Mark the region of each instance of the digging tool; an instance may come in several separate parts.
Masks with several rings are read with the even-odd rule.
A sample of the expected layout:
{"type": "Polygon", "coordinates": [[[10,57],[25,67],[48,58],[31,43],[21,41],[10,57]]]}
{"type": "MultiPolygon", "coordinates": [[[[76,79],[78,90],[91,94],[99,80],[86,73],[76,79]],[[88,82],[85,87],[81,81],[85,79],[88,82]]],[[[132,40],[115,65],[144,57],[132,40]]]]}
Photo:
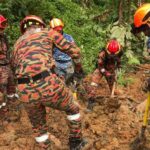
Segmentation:
{"type": "Polygon", "coordinates": [[[113,87],[111,92],[111,96],[109,97],[114,98],[114,94],[116,86],[116,80],[113,84],[113,87]]]}
{"type": "Polygon", "coordinates": [[[115,81],[114,81],[111,93],[111,96],[109,97],[114,98],[114,94],[117,84],[118,71],[117,69],[115,72],[115,81]]]}
{"type": "Polygon", "coordinates": [[[148,124],[148,117],[150,106],[150,92],[148,92],[148,98],[146,104],[145,111],[143,119],[143,123],[140,134],[138,136],[131,144],[132,148],[132,150],[141,150],[145,143],[146,142],[145,131],[148,124]]]}
{"type": "Polygon", "coordinates": [[[70,86],[72,90],[74,99],[77,100],[78,99],[77,96],[77,89],[78,83],[76,82],[78,82],[76,78],[74,77],[70,85],[70,86]]]}
{"type": "Polygon", "coordinates": [[[79,99],[77,97],[77,86],[76,88],[77,83],[76,82],[78,81],[74,81],[73,88],[73,96],[75,100],[79,99]]]}
{"type": "Polygon", "coordinates": [[[73,91],[73,96],[76,101],[78,98],[78,89],[79,85],[82,85],[83,84],[83,80],[84,76],[82,75],[81,77],[79,76],[74,75],[73,80],[71,86],[71,87],[73,91]]]}

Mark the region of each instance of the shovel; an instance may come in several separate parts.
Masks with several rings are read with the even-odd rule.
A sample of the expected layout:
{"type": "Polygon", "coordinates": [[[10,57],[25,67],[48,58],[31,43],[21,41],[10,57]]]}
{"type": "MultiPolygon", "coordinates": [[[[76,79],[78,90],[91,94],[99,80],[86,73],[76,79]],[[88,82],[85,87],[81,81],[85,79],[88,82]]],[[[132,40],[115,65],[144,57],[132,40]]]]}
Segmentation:
{"type": "Polygon", "coordinates": [[[114,98],[114,94],[116,86],[116,80],[113,84],[113,87],[111,92],[111,96],[109,97],[114,98]]]}
{"type": "Polygon", "coordinates": [[[148,124],[148,117],[150,106],[150,92],[148,92],[148,99],[147,99],[145,111],[143,119],[143,124],[141,128],[140,134],[136,138],[131,144],[131,146],[132,150],[141,150],[143,148],[146,141],[145,132],[146,128],[148,124]]]}
{"type": "Polygon", "coordinates": [[[116,86],[117,88],[117,81],[118,75],[118,71],[116,69],[115,74],[115,81],[114,81],[111,93],[110,97],[113,98],[116,96],[114,94],[115,90],[116,86]]]}

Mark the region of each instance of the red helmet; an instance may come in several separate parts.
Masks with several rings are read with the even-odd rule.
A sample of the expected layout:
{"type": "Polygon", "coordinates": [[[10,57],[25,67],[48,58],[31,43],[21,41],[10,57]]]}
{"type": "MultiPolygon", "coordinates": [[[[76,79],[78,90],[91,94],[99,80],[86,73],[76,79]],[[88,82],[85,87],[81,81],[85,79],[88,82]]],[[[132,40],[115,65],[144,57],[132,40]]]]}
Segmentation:
{"type": "Polygon", "coordinates": [[[22,35],[26,30],[26,29],[32,25],[38,25],[44,27],[42,28],[46,27],[46,25],[43,20],[39,17],[34,15],[28,15],[30,16],[26,16],[20,23],[20,28],[22,35]]]}
{"type": "Polygon", "coordinates": [[[4,16],[0,15],[0,29],[5,29],[7,26],[7,20],[4,16]]]}
{"type": "Polygon", "coordinates": [[[118,41],[114,39],[115,40],[110,40],[107,45],[106,48],[107,53],[110,54],[118,54],[120,52],[121,46],[118,41]]]}

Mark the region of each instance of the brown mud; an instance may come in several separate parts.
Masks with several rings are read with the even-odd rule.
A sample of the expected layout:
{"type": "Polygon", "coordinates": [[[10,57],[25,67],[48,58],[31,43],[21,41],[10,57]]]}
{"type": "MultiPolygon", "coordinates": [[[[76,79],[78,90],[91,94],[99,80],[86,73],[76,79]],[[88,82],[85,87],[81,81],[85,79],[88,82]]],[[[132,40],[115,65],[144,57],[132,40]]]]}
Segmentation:
{"type": "MultiPolygon", "coordinates": [[[[140,130],[142,123],[142,117],[138,114],[132,111],[132,108],[142,101],[144,101],[147,95],[141,89],[145,76],[144,70],[141,68],[136,68],[138,69],[126,75],[125,78],[129,78],[129,77],[133,79],[132,83],[130,83],[125,87],[116,87],[120,90],[120,94],[114,98],[109,97],[110,94],[108,88],[104,79],[102,80],[101,84],[96,93],[97,97],[93,112],[87,112],[86,108],[87,104],[86,97],[86,93],[82,92],[81,99],[77,101],[80,103],[81,108],[81,112],[83,117],[83,131],[84,137],[88,139],[89,145],[88,150],[130,150],[130,144],[138,134],[140,130]]],[[[19,121],[13,122],[9,122],[5,121],[0,123],[0,150],[40,150],[36,144],[32,135],[32,131],[30,122],[24,109],[22,108],[20,112],[21,117],[19,121]]],[[[64,150],[68,150],[67,142],[68,144],[68,130],[66,118],[65,113],[60,112],[56,110],[50,109],[47,115],[50,135],[51,133],[51,138],[54,143],[52,143],[53,150],[58,150],[56,149],[64,150]]],[[[148,140],[150,140],[149,127],[146,132],[147,140],[144,150],[150,150],[150,145],[148,140]]],[[[85,84],[90,83],[90,75],[84,80],[85,84]]],[[[146,67],[150,68],[150,65],[143,65],[140,67],[146,67]]]]}

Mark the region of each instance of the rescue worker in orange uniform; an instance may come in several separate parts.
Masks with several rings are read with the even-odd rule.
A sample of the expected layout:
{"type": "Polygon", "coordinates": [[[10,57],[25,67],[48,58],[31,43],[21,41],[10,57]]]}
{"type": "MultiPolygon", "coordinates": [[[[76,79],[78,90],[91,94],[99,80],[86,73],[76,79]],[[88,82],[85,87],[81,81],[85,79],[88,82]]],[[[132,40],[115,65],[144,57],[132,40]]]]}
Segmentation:
{"type": "Polygon", "coordinates": [[[12,65],[15,71],[15,75],[17,78],[17,88],[21,101],[22,101],[27,112],[32,125],[36,141],[42,149],[50,149],[50,143],[48,131],[48,127],[46,123],[46,107],[51,107],[66,112],[67,116],[68,123],[70,131],[69,138],[69,144],[70,150],[79,150],[83,148],[86,143],[82,136],[81,127],[81,116],[79,110],[79,108],[74,101],[72,93],[64,84],[60,78],[53,73],[54,61],[52,56],[53,50],[54,45],[60,48],[60,50],[66,53],[71,56],[75,63],[75,72],[79,74],[82,69],[80,58],[80,50],[75,44],[71,44],[59,33],[52,29],[49,30],[45,29],[45,24],[41,18],[37,16],[31,15],[26,17],[21,21],[20,26],[22,36],[16,41],[12,55],[12,65]]]}
{"type": "MultiPolygon", "coordinates": [[[[58,47],[54,47],[53,53],[53,57],[55,60],[56,65],[54,71],[55,69],[55,73],[64,80],[65,80],[66,85],[70,87],[68,88],[71,88],[75,97],[75,99],[79,99],[77,97],[77,89],[79,85],[81,80],[84,76],[84,73],[82,69],[80,72],[80,74],[76,74],[74,68],[74,63],[71,57],[67,54],[61,51],[58,47]]],[[[51,28],[58,32],[62,34],[65,39],[72,44],[75,44],[75,42],[72,36],[68,34],[64,33],[63,28],[64,28],[64,24],[62,20],[58,18],[54,18],[50,20],[50,28],[51,28]]]]}
{"type": "Polygon", "coordinates": [[[1,118],[8,119],[9,119],[7,115],[8,109],[9,108],[4,106],[8,106],[8,102],[10,104],[13,99],[19,96],[14,92],[16,92],[15,87],[14,79],[10,66],[10,55],[9,46],[6,34],[4,32],[7,26],[7,19],[2,15],[0,15],[0,114],[1,118]]]}
{"type": "MultiPolygon", "coordinates": [[[[135,35],[142,32],[146,35],[144,36],[146,36],[150,37],[150,3],[145,3],[147,4],[144,4],[137,9],[134,15],[134,23],[132,27],[132,31],[131,32],[135,35]]],[[[138,105],[136,108],[137,111],[142,112],[145,110],[146,100],[145,101],[138,105]]],[[[145,88],[144,87],[145,91],[150,92],[150,79],[149,77],[146,81],[145,88]]],[[[150,42],[148,39],[147,44],[148,51],[150,54],[150,42]]]]}
{"type": "Polygon", "coordinates": [[[107,44],[106,48],[101,50],[98,56],[98,60],[97,67],[93,74],[92,75],[92,81],[90,87],[87,88],[88,96],[88,109],[92,110],[94,102],[95,95],[95,91],[99,84],[101,79],[103,76],[105,77],[109,87],[111,93],[112,91],[114,82],[116,81],[116,74],[115,70],[119,68],[121,68],[121,57],[123,53],[122,52],[121,46],[119,42],[115,39],[111,39],[107,44]]]}

